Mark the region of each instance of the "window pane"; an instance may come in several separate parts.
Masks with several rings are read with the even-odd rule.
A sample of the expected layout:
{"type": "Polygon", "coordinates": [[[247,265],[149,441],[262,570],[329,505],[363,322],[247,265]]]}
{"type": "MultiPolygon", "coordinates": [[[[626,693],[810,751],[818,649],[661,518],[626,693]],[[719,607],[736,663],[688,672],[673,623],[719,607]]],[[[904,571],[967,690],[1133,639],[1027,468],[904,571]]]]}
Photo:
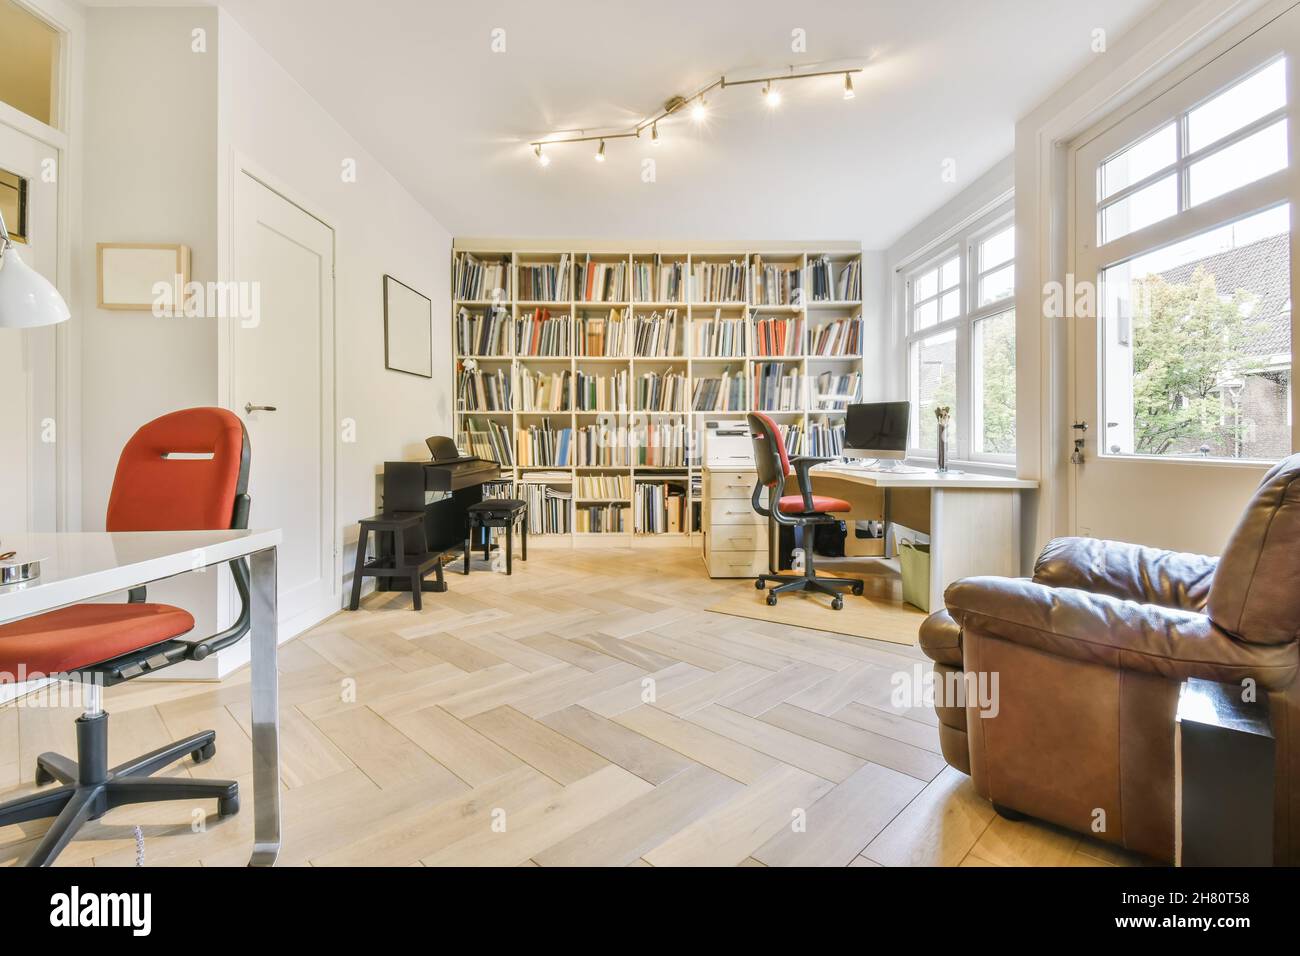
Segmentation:
{"type": "Polygon", "coordinates": [[[1177,158],[1177,123],[1171,123],[1130,146],[1118,155],[1102,164],[1100,171],[1100,197],[1105,199],[1176,162],[1177,158]]]}
{"type": "Polygon", "coordinates": [[[979,272],[985,272],[997,266],[1010,261],[1014,256],[1014,227],[1009,227],[981,242],[979,248],[979,272]]]}
{"type": "Polygon", "coordinates": [[[1016,393],[1015,370],[1015,312],[1009,311],[975,323],[972,338],[972,370],[974,378],[975,416],[974,440],[976,453],[995,455],[1010,455],[1015,453],[1016,393]]]}
{"type": "Polygon", "coordinates": [[[960,313],[960,290],[956,289],[945,294],[942,299],[941,314],[941,321],[947,321],[957,318],[960,313]]]}
{"type": "Polygon", "coordinates": [[[958,285],[960,280],[960,257],[954,257],[942,265],[941,270],[941,289],[946,290],[950,289],[958,285]]]}
{"type": "Polygon", "coordinates": [[[1014,265],[1009,265],[980,279],[980,307],[1014,295],[1014,265]]]}
{"type": "Polygon", "coordinates": [[[938,304],[937,300],[931,300],[918,308],[914,314],[914,322],[913,329],[917,331],[927,328],[936,324],[937,318],[937,310],[938,304]]]}
{"type": "Polygon", "coordinates": [[[956,433],[956,331],[952,330],[923,340],[913,345],[911,359],[911,380],[913,384],[913,401],[917,417],[916,427],[913,431],[918,448],[931,451],[936,450],[937,426],[934,412],[937,406],[946,405],[953,411],[949,429],[950,453],[955,453],[956,449],[951,443],[956,433]]]}
{"type": "Polygon", "coordinates": [[[1101,243],[1110,242],[1173,215],[1177,213],[1177,175],[1171,175],[1105,208],[1102,213],[1101,243]]]}
{"type": "Polygon", "coordinates": [[[921,275],[914,283],[913,302],[919,302],[933,297],[938,292],[938,270],[934,269],[921,275]]]}
{"type": "Polygon", "coordinates": [[[1287,121],[1282,120],[1190,166],[1190,205],[1195,206],[1248,184],[1286,167],[1288,162],[1287,121]]]}
{"type": "Polygon", "coordinates": [[[1189,151],[1195,152],[1285,105],[1287,101],[1286,80],[1286,62],[1283,58],[1251,76],[1188,113],[1188,131],[1189,151]]]}
{"type": "Polygon", "coordinates": [[[1104,410],[1107,427],[1102,443],[1105,454],[1179,457],[1277,459],[1291,453],[1289,396],[1291,356],[1289,208],[1284,206],[1216,229],[1102,272],[1104,410]]]}

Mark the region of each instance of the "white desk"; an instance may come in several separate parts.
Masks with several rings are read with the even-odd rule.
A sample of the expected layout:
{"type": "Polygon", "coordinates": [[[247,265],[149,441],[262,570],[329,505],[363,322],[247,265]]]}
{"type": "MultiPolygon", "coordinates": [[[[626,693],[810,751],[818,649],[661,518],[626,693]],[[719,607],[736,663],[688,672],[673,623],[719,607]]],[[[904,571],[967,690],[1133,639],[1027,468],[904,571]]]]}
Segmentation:
{"type": "Polygon", "coordinates": [[[930,610],[943,608],[943,592],[950,582],[972,575],[1020,576],[1020,506],[1022,493],[1038,488],[1037,481],[969,472],[941,475],[933,471],[895,473],[845,465],[821,465],[811,471],[814,493],[843,498],[855,506],[852,513],[843,517],[850,521],[880,515],[880,506],[872,507],[861,492],[878,490],[882,498],[887,543],[889,526],[896,522],[930,536],[930,610]]]}
{"type": "Polygon", "coordinates": [[[0,551],[18,551],[18,559],[43,558],[41,577],[34,581],[0,588],[0,624],[67,605],[97,598],[247,556],[251,572],[251,718],[252,722],[254,845],[250,866],[273,866],[280,848],[276,571],[277,548],[282,533],[277,529],[183,532],[81,533],[0,533],[0,551]]]}

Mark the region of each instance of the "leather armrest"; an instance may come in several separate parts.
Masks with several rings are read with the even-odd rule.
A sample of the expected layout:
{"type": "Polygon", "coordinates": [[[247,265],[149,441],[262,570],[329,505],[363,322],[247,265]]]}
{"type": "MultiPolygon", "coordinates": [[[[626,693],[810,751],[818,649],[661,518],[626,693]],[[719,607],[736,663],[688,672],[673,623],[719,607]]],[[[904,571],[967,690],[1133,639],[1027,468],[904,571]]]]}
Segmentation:
{"type": "Polygon", "coordinates": [[[932,661],[960,668],[963,664],[961,641],[961,628],[945,608],[930,614],[921,625],[919,632],[919,644],[922,650],[932,661]]]}
{"type": "Polygon", "coordinates": [[[1066,588],[1050,588],[1030,580],[975,576],[953,583],[944,596],[953,618],[967,634],[988,635],[1048,653],[1121,670],[1149,673],[1173,680],[1195,677],[1228,682],[1251,678],[1267,689],[1281,689],[1294,681],[1300,661],[1296,642],[1283,645],[1250,645],[1234,639],[1201,613],[1124,600],[1107,595],[1066,588]]]}
{"type": "Polygon", "coordinates": [[[1126,543],[1078,537],[1055,538],[1046,545],[1035,564],[1033,581],[1047,586],[1078,589],[1123,599],[1192,611],[1204,611],[1219,558],[1169,551],[1126,543]]]}

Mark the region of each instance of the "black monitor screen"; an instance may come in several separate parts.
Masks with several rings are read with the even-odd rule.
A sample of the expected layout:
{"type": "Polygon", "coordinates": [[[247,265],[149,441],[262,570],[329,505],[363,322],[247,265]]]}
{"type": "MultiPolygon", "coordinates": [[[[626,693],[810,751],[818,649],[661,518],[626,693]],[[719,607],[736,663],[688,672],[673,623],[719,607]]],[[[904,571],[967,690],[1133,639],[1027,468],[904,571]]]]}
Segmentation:
{"type": "Polygon", "coordinates": [[[908,437],[910,402],[885,402],[884,403],[850,404],[847,409],[844,445],[846,449],[887,452],[906,452],[908,437]]]}

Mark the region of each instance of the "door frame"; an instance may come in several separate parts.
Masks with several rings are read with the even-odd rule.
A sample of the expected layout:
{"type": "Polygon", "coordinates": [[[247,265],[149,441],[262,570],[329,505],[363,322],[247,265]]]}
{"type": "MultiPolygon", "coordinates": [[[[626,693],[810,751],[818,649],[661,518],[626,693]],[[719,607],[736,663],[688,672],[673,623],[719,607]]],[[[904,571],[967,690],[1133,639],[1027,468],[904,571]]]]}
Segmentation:
{"type": "MultiPolygon", "coordinates": [[[[222,156],[226,158],[224,175],[220,174],[218,272],[219,281],[231,281],[235,255],[235,207],[238,176],[245,175],[331,230],[331,305],[322,334],[321,366],[321,446],[327,455],[322,472],[322,545],[330,555],[330,592],[324,603],[280,624],[279,639],[281,644],[311,627],[342,607],[342,529],[337,520],[339,437],[337,407],[337,279],[338,233],[332,221],[298,196],[295,189],[233,147],[222,156]]],[[[226,316],[218,319],[217,367],[218,404],[239,414],[234,405],[235,359],[233,317],[226,316]]],[[[219,612],[224,622],[233,620],[236,600],[232,584],[227,581],[219,598],[219,612]]],[[[220,666],[222,675],[241,662],[232,660],[231,667],[220,666]]]]}

